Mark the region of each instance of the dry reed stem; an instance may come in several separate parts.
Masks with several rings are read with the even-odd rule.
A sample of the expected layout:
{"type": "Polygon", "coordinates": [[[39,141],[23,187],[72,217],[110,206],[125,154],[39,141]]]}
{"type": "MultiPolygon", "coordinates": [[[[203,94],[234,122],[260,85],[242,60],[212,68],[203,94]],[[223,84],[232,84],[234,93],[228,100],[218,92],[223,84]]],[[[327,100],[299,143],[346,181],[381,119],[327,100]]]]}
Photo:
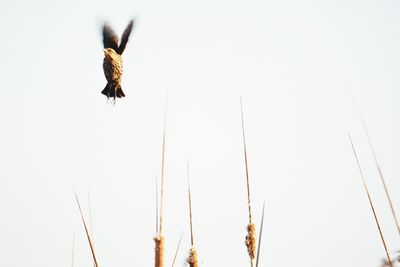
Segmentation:
{"type": "Polygon", "coordinates": [[[72,247],[72,254],[71,267],[74,267],[74,263],[75,251],[75,232],[73,231],[72,247]]]}
{"type": "Polygon", "coordinates": [[[164,246],[165,240],[163,236],[159,235],[154,238],[154,240],[156,245],[155,248],[155,267],[164,267],[164,246]]]}
{"type": "Polygon", "coordinates": [[[383,173],[379,164],[373,147],[368,133],[365,127],[366,134],[368,138],[369,144],[370,147],[374,158],[375,164],[379,174],[381,181],[383,185],[386,196],[389,203],[389,204],[393,218],[395,222],[398,233],[400,236],[400,227],[399,222],[397,218],[394,206],[391,199],[389,191],[384,178],[383,173]]]}
{"type": "Polygon", "coordinates": [[[247,189],[248,201],[249,223],[247,228],[248,232],[247,236],[246,237],[246,243],[247,249],[250,259],[250,266],[253,267],[256,254],[256,233],[255,224],[252,223],[251,200],[249,175],[248,166],[247,151],[245,133],[244,119],[243,110],[242,97],[240,97],[241,116],[242,128],[243,145],[244,153],[245,164],[246,178],[247,189]]]}
{"type": "MultiPolygon", "coordinates": [[[[93,226],[92,218],[91,205],[90,196],[90,192],[88,189],[88,198],[89,214],[89,220],[90,232],[93,245],[94,243],[93,226]]],[[[95,263],[93,261],[93,266],[96,267],[95,263]]]]}
{"type": "Polygon", "coordinates": [[[183,235],[184,232],[182,231],[178,244],[174,257],[172,264],[172,267],[174,267],[174,266],[176,259],[176,258],[178,254],[179,250],[183,235]]]}
{"type": "Polygon", "coordinates": [[[370,137],[370,135],[366,125],[365,120],[364,120],[361,112],[355,100],[354,96],[353,96],[350,91],[351,98],[352,96],[353,103],[355,106],[361,122],[363,126],[364,131],[368,141],[370,149],[372,153],[374,159],[375,165],[378,171],[380,178],[381,181],[383,185],[387,200],[388,200],[393,218],[395,222],[398,233],[400,236],[400,225],[396,215],[395,209],[392,201],[390,195],[382,170],[378,161],[376,153],[370,137]]]}
{"type": "Polygon", "coordinates": [[[191,246],[194,246],[194,237],[193,232],[192,215],[192,207],[191,194],[190,183],[189,168],[189,164],[187,161],[187,171],[188,189],[189,207],[189,214],[190,224],[191,242],[191,246]]]}
{"type": "Polygon", "coordinates": [[[192,210],[191,191],[190,183],[189,168],[189,162],[187,162],[187,172],[188,188],[189,208],[190,229],[191,233],[191,247],[189,251],[189,255],[187,259],[187,263],[188,263],[190,267],[198,267],[198,255],[197,251],[194,246],[193,223],[192,225],[192,210]]]}
{"type": "MultiPolygon", "coordinates": [[[[161,178],[160,201],[160,208],[159,221],[156,225],[156,229],[157,235],[154,239],[156,245],[155,248],[155,267],[164,267],[164,258],[165,240],[163,234],[162,236],[163,230],[163,210],[164,188],[164,176],[165,154],[166,132],[167,116],[168,94],[167,94],[165,99],[164,120],[163,132],[162,145],[161,171],[161,178]]],[[[157,213],[156,220],[158,220],[158,184],[156,181],[156,211],[157,213]]]]}
{"type": "Polygon", "coordinates": [[[77,202],[81,217],[84,227],[89,244],[91,251],[94,262],[95,267],[98,267],[98,265],[96,257],[94,250],[94,246],[89,233],[86,222],[85,221],[81,207],[79,201],[78,197],[76,193],[77,192],[74,192],[75,196],[77,202]]]}
{"type": "Polygon", "coordinates": [[[262,216],[260,228],[258,243],[257,252],[256,257],[257,255],[256,263],[256,267],[258,267],[259,261],[260,252],[261,248],[261,244],[263,228],[264,218],[265,205],[265,201],[264,200],[262,212],[262,216]]]}
{"type": "Polygon", "coordinates": [[[158,206],[159,202],[158,197],[158,180],[156,175],[156,181],[155,179],[156,187],[156,234],[160,233],[159,232],[159,211],[158,206]]]}
{"type": "Polygon", "coordinates": [[[94,242],[93,229],[92,215],[90,196],[90,192],[88,189],[88,199],[89,215],[89,220],[90,232],[92,241],[94,242]]]}
{"type": "Polygon", "coordinates": [[[254,223],[250,223],[249,225],[248,223],[247,229],[248,233],[246,237],[246,244],[248,253],[252,263],[253,263],[254,260],[256,255],[256,228],[254,223]]]}
{"type": "Polygon", "coordinates": [[[192,246],[189,251],[189,255],[187,259],[187,263],[188,263],[190,267],[198,267],[198,254],[196,248],[192,246]]]}
{"type": "Polygon", "coordinates": [[[387,258],[387,262],[388,262],[390,267],[394,267],[391,261],[386,243],[383,234],[373,203],[367,186],[366,183],[361,167],[355,148],[350,135],[349,133],[349,138],[352,148],[357,164],[363,183],[365,190],[367,194],[370,205],[371,208],[373,213],[376,224],[379,231],[380,235],[386,254],[387,258]]]}
{"type": "Polygon", "coordinates": [[[161,197],[160,204],[160,214],[159,229],[159,233],[160,237],[162,235],[163,225],[163,208],[164,188],[164,174],[165,154],[165,149],[166,133],[167,115],[168,95],[167,93],[165,101],[164,120],[163,134],[162,149],[161,171],[161,188],[160,199],[161,197]]]}
{"type": "Polygon", "coordinates": [[[244,119],[242,101],[242,97],[240,97],[241,116],[242,128],[243,143],[244,151],[245,166],[246,176],[247,190],[248,198],[248,202],[249,220],[250,225],[252,222],[251,201],[250,188],[249,176],[248,165],[247,153],[246,142],[245,134],[244,119]]]}

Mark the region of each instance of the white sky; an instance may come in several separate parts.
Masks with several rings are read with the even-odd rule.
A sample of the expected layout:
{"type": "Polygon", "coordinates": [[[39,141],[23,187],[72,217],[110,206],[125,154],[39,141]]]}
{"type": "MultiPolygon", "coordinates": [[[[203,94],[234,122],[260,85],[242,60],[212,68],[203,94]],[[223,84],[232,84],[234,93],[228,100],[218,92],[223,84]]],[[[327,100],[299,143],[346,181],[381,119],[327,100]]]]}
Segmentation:
{"type": "Polygon", "coordinates": [[[91,266],[91,257],[71,187],[76,187],[87,216],[88,212],[87,192],[90,188],[95,244],[100,266],[153,266],[155,223],[155,177],[160,171],[164,100],[167,90],[169,95],[167,144],[165,178],[165,206],[166,266],[170,265],[181,231],[186,230],[177,266],[182,266],[189,247],[185,160],[190,160],[192,185],[195,240],[203,266],[248,266],[248,258],[244,243],[247,209],[241,134],[239,96],[243,95],[244,101],[254,217],[258,225],[260,220],[262,204],[266,200],[266,213],[260,266],[336,267],[341,266],[378,266],[385,253],[360,179],[347,136],[348,131],[353,136],[389,247],[392,252],[400,249],[400,242],[359,120],[347,90],[352,91],[364,115],[396,207],[400,216],[400,129],[399,125],[400,113],[400,4],[394,1],[197,1],[3,1],[0,9],[1,59],[0,63],[2,102],[1,106],[0,171],[0,267],[23,266],[71,266],[72,233],[76,236],[75,266],[91,266]],[[137,17],[137,24],[124,55],[123,88],[127,96],[112,107],[100,93],[105,85],[100,25],[107,19],[120,34],[131,17],[137,17]]]}

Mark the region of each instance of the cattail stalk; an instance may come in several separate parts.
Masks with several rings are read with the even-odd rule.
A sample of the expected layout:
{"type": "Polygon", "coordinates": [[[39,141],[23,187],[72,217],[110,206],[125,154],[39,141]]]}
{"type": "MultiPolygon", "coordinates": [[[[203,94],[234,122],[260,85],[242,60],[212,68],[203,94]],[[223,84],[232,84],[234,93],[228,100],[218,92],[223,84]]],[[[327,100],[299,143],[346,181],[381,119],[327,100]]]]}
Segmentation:
{"type": "MultiPolygon", "coordinates": [[[[163,234],[163,211],[164,189],[164,177],[165,155],[166,131],[167,117],[167,113],[168,95],[166,95],[165,103],[164,116],[163,138],[162,143],[162,147],[161,170],[161,178],[160,201],[160,210],[159,221],[156,225],[156,229],[157,235],[154,239],[155,243],[155,267],[164,267],[164,258],[165,240],[163,234]]],[[[158,195],[155,200],[157,201],[156,208],[158,214],[158,197],[158,195]]],[[[156,190],[158,194],[158,187],[156,183],[156,190]]],[[[156,220],[159,217],[157,216],[156,220]]]]}
{"type": "Polygon", "coordinates": [[[183,231],[182,231],[177,247],[174,257],[172,264],[172,267],[174,267],[175,262],[178,254],[182,239],[183,235],[183,231]]]}
{"type": "Polygon", "coordinates": [[[71,267],[74,267],[75,249],[75,232],[73,232],[72,247],[72,254],[71,267]]]}
{"type": "Polygon", "coordinates": [[[189,213],[190,225],[191,241],[191,245],[194,246],[193,226],[192,221],[192,209],[191,192],[190,186],[189,169],[189,164],[187,161],[187,173],[188,185],[188,189],[189,207],[189,213]]]}
{"type": "Polygon", "coordinates": [[[166,134],[167,114],[167,112],[168,96],[166,96],[165,104],[164,117],[163,137],[162,146],[162,151],[161,170],[161,188],[160,199],[161,197],[160,204],[160,215],[159,230],[159,234],[162,235],[163,229],[163,210],[164,190],[164,176],[165,156],[165,152],[166,134]]]}
{"type": "Polygon", "coordinates": [[[394,267],[391,261],[386,243],[384,237],[374,206],[364,177],[359,160],[353,143],[350,135],[349,133],[349,138],[352,148],[357,164],[363,183],[364,188],[367,194],[370,205],[371,208],[373,213],[376,224],[379,231],[382,242],[386,253],[387,259],[388,262],[390,267],[394,267]]]}
{"type": "Polygon", "coordinates": [[[252,222],[251,202],[250,187],[249,177],[248,164],[247,154],[246,141],[245,134],[244,119],[242,101],[242,97],[240,98],[241,112],[242,132],[243,141],[244,153],[245,167],[247,187],[248,203],[249,220],[249,224],[253,223],[252,222]]]}
{"type": "Polygon", "coordinates": [[[262,212],[262,217],[261,221],[259,237],[258,241],[257,256],[256,263],[256,267],[258,267],[259,261],[260,252],[261,248],[261,244],[263,228],[264,218],[265,205],[265,201],[264,200],[262,212]]]}
{"type": "Polygon", "coordinates": [[[187,259],[187,263],[188,263],[190,267],[198,267],[198,254],[196,249],[194,245],[194,239],[192,219],[192,207],[191,194],[190,183],[189,168],[189,164],[187,161],[187,172],[188,188],[189,208],[190,231],[191,233],[191,247],[189,251],[189,255],[187,259]]]}
{"type": "Polygon", "coordinates": [[[255,225],[252,221],[251,202],[250,186],[249,177],[248,164],[247,153],[245,133],[244,120],[243,112],[242,97],[240,99],[241,115],[242,129],[243,143],[244,155],[245,165],[246,179],[247,189],[248,203],[249,223],[247,227],[247,231],[248,233],[246,237],[246,243],[247,249],[250,259],[250,266],[253,267],[256,254],[256,230],[255,225]]]}
{"type": "Polygon", "coordinates": [[[353,96],[350,91],[351,96],[361,122],[366,136],[369,144],[370,149],[372,153],[374,159],[375,165],[378,171],[380,179],[384,188],[385,194],[391,210],[392,216],[394,220],[399,236],[400,234],[400,226],[391,197],[381,168],[379,163],[377,157],[374,147],[371,140],[369,132],[360,110],[353,96]]]}
{"type": "Polygon", "coordinates": [[[395,222],[398,233],[400,236],[400,226],[391,197],[381,168],[376,155],[369,133],[367,129],[364,121],[362,120],[363,127],[368,140],[369,145],[372,152],[375,164],[379,174],[380,179],[384,188],[385,194],[389,204],[394,221],[395,222]]]}
{"type": "MultiPolygon", "coordinates": [[[[90,231],[92,242],[94,243],[93,226],[92,218],[91,205],[90,196],[90,192],[88,189],[88,197],[89,213],[89,219],[90,231]]],[[[96,267],[96,265],[93,261],[93,266],[96,267]]]]}
{"type": "Polygon", "coordinates": [[[160,233],[159,232],[159,210],[158,206],[159,202],[158,195],[158,181],[157,176],[155,181],[156,191],[156,197],[155,195],[156,203],[156,234],[160,233]]]}
{"type": "Polygon", "coordinates": [[[85,220],[83,214],[79,201],[78,197],[76,193],[77,192],[73,192],[75,193],[75,197],[77,202],[81,217],[84,227],[89,244],[91,251],[95,266],[96,267],[98,267],[98,265],[94,249],[94,246],[90,236],[88,228],[85,220]]]}

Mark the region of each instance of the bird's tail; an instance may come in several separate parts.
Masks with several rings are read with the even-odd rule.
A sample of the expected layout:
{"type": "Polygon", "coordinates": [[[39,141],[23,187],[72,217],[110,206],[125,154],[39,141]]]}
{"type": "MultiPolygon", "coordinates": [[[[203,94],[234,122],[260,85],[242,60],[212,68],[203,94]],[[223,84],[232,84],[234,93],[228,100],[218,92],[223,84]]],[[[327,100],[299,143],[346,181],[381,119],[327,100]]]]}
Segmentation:
{"type": "Polygon", "coordinates": [[[114,86],[113,84],[107,83],[107,84],[104,89],[103,89],[101,93],[107,96],[107,98],[114,97],[119,97],[117,98],[125,97],[125,95],[120,85],[114,86]]]}

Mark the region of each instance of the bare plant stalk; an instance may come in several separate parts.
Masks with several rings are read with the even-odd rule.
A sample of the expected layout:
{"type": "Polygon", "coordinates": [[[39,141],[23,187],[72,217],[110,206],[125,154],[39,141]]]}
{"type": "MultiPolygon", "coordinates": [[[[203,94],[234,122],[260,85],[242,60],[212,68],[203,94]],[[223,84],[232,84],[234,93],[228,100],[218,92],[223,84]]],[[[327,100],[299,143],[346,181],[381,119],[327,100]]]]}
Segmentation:
{"type": "Polygon", "coordinates": [[[163,207],[164,187],[164,173],[165,153],[165,149],[166,133],[167,115],[168,95],[166,95],[165,103],[164,118],[163,136],[162,147],[162,152],[161,171],[161,193],[160,198],[161,196],[160,209],[160,215],[159,230],[159,234],[162,235],[163,225],[163,207]]]}
{"type": "MultiPolygon", "coordinates": [[[[90,196],[90,192],[88,189],[88,197],[89,213],[89,218],[90,228],[90,232],[93,245],[94,243],[93,226],[92,218],[91,205],[90,196]]],[[[93,261],[93,266],[96,267],[95,263],[93,261]]]]}
{"type": "Polygon", "coordinates": [[[84,227],[89,244],[91,251],[95,266],[96,267],[98,267],[98,265],[95,253],[93,244],[88,230],[87,225],[85,221],[81,207],[76,192],[74,192],[75,196],[77,202],[81,217],[84,227]]]}
{"type": "Polygon", "coordinates": [[[258,244],[257,252],[256,267],[258,267],[259,261],[260,252],[261,248],[261,242],[263,229],[264,217],[265,206],[265,202],[264,200],[262,212],[262,217],[261,221],[259,237],[258,244]]]}
{"type": "Polygon", "coordinates": [[[72,256],[71,267],[74,267],[74,262],[75,246],[75,232],[73,232],[72,247],[72,256]]]}
{"type": "Polygon", "coordinates": [[[159,211],[158,206],[159,202],[158,197],[158,180],[156,176],[156,182],[155,180],[156,186],[156,234],[160,233],[159,232],[159,211]]]}
{"type": "Polygon", "coordinates": [[[365,120],[364,120],[361,112],[355,100],[353,95],[350,92],[353,102],[355,106],[361,122],[369,144],[370,149],[373,155],[374,161],[380,177],[380,179],[383,185],[385,191],[386,197],[389,203],[392,215],[395,222],[398,233],[400,236],[400,225],[396,215],[395,209],[392,201],[390,195],[384,176],[382,170],[378,161],[376,153],[370,137],[370,135],[366,125],[365,120]]]}
{"type": "Polygon", "coordinates": [[[187,170],[188,188],[189,206],[189,213],[190,225],[191,241],[191,245],[194,246],[193,228],[192,219],[192,207],[191,194],[190,183],[189,168],[189,164],[187,161],[187,170]]]}
{"type": "Polygon", "coordinates": [[[386,253],[387,259],[388,262],[390,267],[393,267],[393,265],[390,258],[388,250],[383,234],[377,215],[368,189],[366,184],[365,180],[359,161],[354,145],[351,138],[350,134],[349,133],[349,137],[352,148],[357,164],[363,183],[365,190],[367,194],[368,198],[374,217],[377,227],[379,231],[382,242],[386,253]]]}
{"type": "Polygon", "coordinates": [[[242,97],[240,98],[241,112],[242,131],[243,140],[244,154],[245,164],[246,178],[247,186],[248,202],[249,218],[249,222],[251,225],[252,221],[251,202],[250,189],[249,175],[248,166],[247,152],[246,143],[245,133],[244,120],[243,110],[242,101],[242,97]]]}
{"type": "Polygon", "coordinates": [[[176,259],[176,258],[178,254],[182,239],[183,235],[183,231],[182,231],[177,247],[174,257],[172,264],[172,267],[174,267],[174,266],[176,259]]]}
{"type": "Polygon", "coordinates": [[[93,232],[93,225],[92,218],[91,205],[90,196],[90,192],[88,189],[88,199],[89,215],[89,222],[90,230],[92,241],[94,241],[93,232]]]}
{"type": "Polygon", "coordinates": [[[164,267],[164,246],[165,240],[163,236],[159,235],[155,237],[154,240],[156,244],[155,251],[155,267],[164,267]]]}
{"type": "Polygon", "coordinates": [[[370,147],[373,154],[374,159],[376,167],[378,170],[380,178],[384,188],[387,199],[389,203],[392,215],[395,222],[398,233],[400,236],[400,227],[399,222],[397,218],[394,206],[390,196],[390,194],[384,178],[383,173],[379,164],[373,147],[368,133],[365,127],[366,135],[367,135],[370,147]]]}
{"type": "Polygon", "coordinates": [[[194,246],[193,223],[192,225],[192,207],[191,194],[190,183],[189,168],[189,164],[187,161],[187,170],[188,188],[189,208],[190,229],[191,233],[191,247],[189,253],[189,255],[187,259],[187,263],[188,263],[190,267],[198,267],[198,254],[196,249],[194,246]]]}
{"type": "Polygon", "coordinates": [[[250,188],[249,176],[248,165],[247,154],[246,141],[245,134],[244,119],[243,112],[242,97],[240,98],[241,114],[242,129],[243,143],[244,151],[245,167],[246,175],[247,189],[248,201],[249,223],[247,229],[248,233],[246,237],[246,244],[248,252],[250,259],[250,266],[253,267],[256,254],[256,231],[255,224],[252,223],[251,201],[250,188]]]}
{"type": "MultiPolygon", "coordinates": [[[[166,133],[167,115],[168,95],[166,95],[165,103],[164,118],[163,137],[162,144],[162,148],[161,171],[161,178],[160,201],[160,210],[159,221],[156,227],[158,234],[154,239],[156,244],[155,251],[155,267],[164,267],[164,258],[165,240],[163,234],[163,210],[164,188],[164,176],[165,154],[166,133]]],[[[158,211],[158,197],[157,202],[156,208],[158,211]]],[[[156,191],[158,191],[158,187],[157,189],[156,191]]]]}

